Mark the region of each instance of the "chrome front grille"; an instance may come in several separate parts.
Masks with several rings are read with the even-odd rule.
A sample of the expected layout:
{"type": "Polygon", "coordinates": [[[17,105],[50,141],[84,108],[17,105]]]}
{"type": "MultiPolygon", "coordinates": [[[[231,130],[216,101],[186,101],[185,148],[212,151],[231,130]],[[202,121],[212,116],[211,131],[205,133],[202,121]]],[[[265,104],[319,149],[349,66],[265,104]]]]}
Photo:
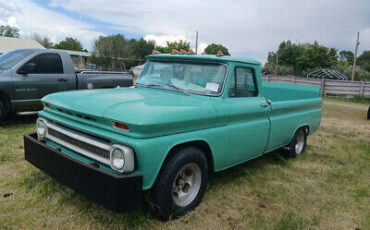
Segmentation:
{"type": "Polygon", "coordinates": [[[51,128],[48,129],[48,134],[54,137],[71,144],[76,147],[87,151],[107,159],[111,158],[110,157],[110,151],[98,147],[81,141],[73,138],[55,130],[51,128]]]}
{"type": "Polygon", "coordinates": [[[110,143],[74,130],[58,125],[47,122],[47,127],[46,138],[51,140],[73,151],[106,164],[110,164],[110,151],[111,147],[110,143]]]}

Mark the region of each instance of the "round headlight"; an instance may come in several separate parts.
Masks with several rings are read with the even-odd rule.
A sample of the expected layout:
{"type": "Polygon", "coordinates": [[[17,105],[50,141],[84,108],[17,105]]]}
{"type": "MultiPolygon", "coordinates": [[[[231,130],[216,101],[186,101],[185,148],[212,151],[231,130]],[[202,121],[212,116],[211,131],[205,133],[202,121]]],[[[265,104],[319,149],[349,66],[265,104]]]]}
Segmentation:
{"type": "Polygon", "coordinates": [[[111,163],[112,161],[112,167],[117,170],[121,170],[124,166],[125,162],[124,155],[123,151],[121,149],[115,148],[112,152],[112,158],[111,163]]]}
{"type": "Polygon", "coordinates": [[[45,135],[46,129],[46,125],[45,121],[41,119],[37,119],[36,123],[37,133],[38,136],[43,138],[45,135]]]}

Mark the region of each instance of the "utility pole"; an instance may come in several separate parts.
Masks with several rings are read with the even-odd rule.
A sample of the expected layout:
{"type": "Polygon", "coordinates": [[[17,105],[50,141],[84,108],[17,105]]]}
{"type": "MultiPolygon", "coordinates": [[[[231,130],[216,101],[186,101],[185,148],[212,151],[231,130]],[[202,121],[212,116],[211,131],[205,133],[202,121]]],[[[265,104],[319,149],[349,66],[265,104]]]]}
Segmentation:
{"type": "Polygon", "coordinates": [[[198,48],[198,31],[196,31],[196,49],[195,53],[197,54],[198,48]]]}
{"type": "Polygon", "coordinates": [[[353,64],[352,73],[351,80],[354,81],[355,73],[356,64],[357,54],[359,43],[360,45],[359,38],[359,33],[358,31],[357,38],[355,49],[353,64]]]}
{"type": "Polygon", "coordinates": [[[279,59],[279,55],[277,51],[276,56],[275,70],[275,71],[274,75],[277,76],[278,64],[279,59]]]}

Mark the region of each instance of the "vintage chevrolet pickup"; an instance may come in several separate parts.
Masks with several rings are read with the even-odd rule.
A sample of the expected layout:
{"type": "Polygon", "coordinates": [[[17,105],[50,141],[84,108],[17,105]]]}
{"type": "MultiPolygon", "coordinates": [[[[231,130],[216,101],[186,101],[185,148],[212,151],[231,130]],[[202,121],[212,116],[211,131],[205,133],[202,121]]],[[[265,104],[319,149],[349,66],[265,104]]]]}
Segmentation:
{"type": "Polygon", "coordinates": [[[319,128],[322,113],[319,87],[262,82],[259,62],[252,60],[220,55],[197,55],[182,51],[171,54],[153,54],[148,56],[148,60],[134,87],[123,88],[76,91],[51,94],[42,99],[44,107],[36,123],[38,132],[24,136],[25,148],[25,159],[61,182],[110,209],[120,212],[131,210],[143,203],[144,191],[148,191],[149,201],[161,218],[167,219],[171,217],[179,216],[195,208],[201,201],[206,189],[209,171],[220,171],[242,163],[282,147],[289,147],[289,156],[294,157],[304,152],[307,137],[319,128]]]}

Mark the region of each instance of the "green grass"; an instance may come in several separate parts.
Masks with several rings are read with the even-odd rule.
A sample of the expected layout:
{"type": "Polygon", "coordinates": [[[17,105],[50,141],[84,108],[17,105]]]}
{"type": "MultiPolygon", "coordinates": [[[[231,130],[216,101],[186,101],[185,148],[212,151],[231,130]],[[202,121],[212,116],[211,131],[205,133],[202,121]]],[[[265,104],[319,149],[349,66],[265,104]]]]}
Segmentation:
{"type": "Polygon", "coordinates": [[[153,217],[146,206],[134,212],[122,214],[116,214],[101,207],[57,182],[25,161],[23,153],[22,134],[33,131],[35,117],[19,118],[1,124],[0,129],[0,229],[103,229],[107,228],[118,229],[281,229],[370,229],[370,185],[370,121],[365,120],[368,105],[329,100],[325,99],[323,109],[323,120],[319,131],[309,137],[306,153],[295,159],[288,160],[282,156],[285,150],[279,150],[223,172],[211,174],[206,194],[201,204],[197,209],[178,219],[166,222],[162,222],[153,217]]]}
{"type": "Polygon", "coordinates": [[[347,98],[344,96],[326,96],[325,98],[330,100],[334,100],[346,102],[360,103],[365,104],[370,104],[370,97],[357,96],[357,95],[351,98],[347,98]]]}

